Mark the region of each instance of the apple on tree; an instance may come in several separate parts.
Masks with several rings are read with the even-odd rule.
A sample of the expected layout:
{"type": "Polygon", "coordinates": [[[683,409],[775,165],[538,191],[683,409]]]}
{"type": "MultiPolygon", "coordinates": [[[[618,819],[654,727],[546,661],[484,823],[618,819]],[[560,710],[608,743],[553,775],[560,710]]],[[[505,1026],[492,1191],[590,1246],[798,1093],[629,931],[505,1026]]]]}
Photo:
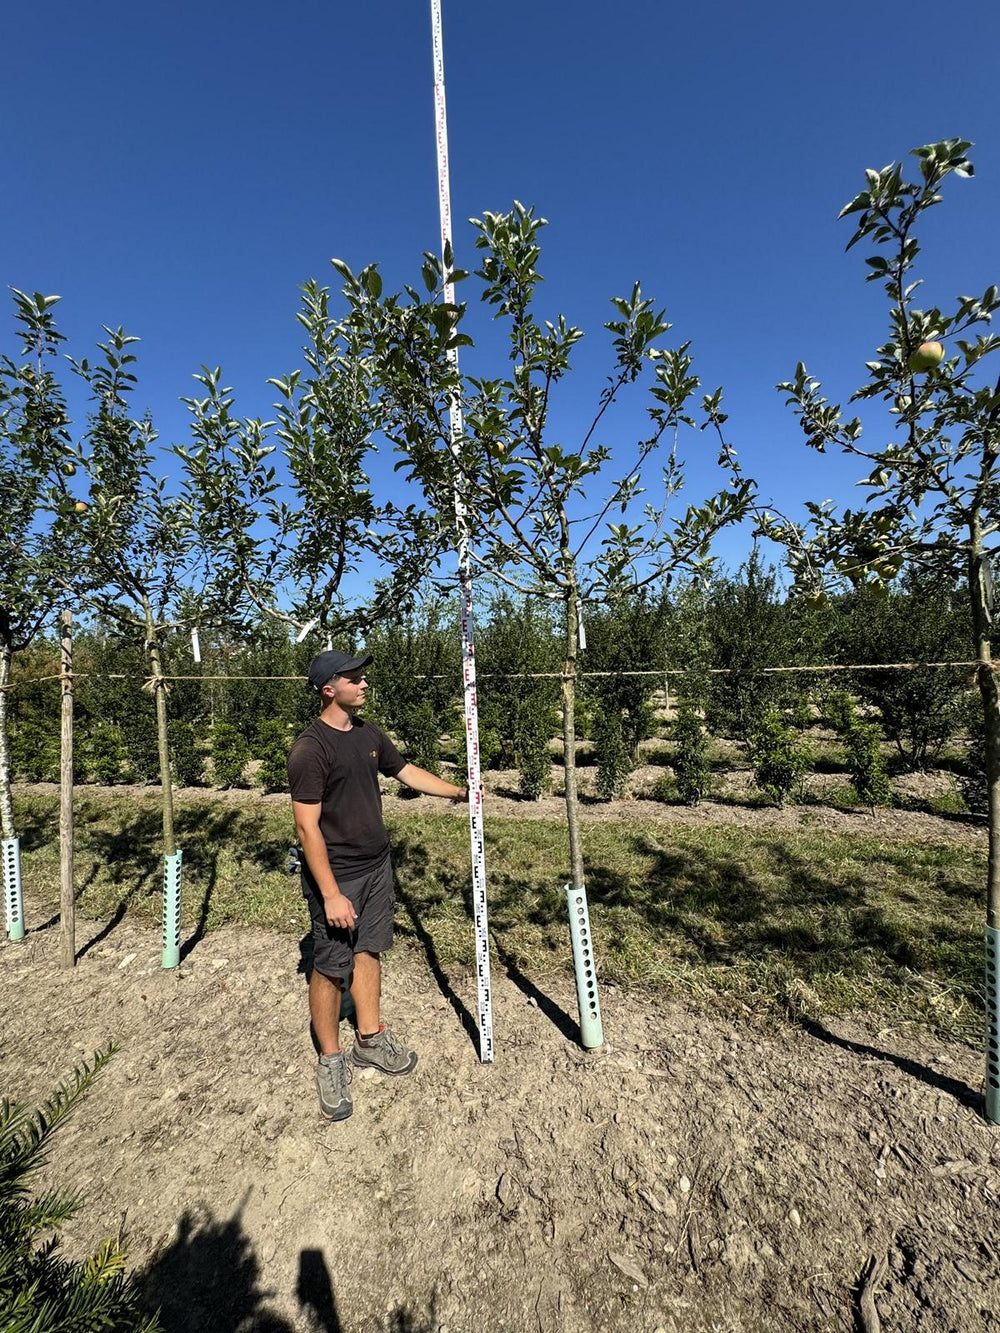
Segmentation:
{"type": "Polygon", "coordinates": [[[936,340],[922,342],[911,356],[908,363],[909,369],[913,372],[918,373],[932,370],[940,363],[944,355],[944,349],[942,343],[936,340]]]}

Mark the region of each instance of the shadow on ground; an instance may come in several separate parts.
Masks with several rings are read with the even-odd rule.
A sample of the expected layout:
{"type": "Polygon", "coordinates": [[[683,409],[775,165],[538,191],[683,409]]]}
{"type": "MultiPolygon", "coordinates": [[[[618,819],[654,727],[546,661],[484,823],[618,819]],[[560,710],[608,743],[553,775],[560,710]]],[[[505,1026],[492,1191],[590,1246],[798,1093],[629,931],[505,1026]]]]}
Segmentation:
{"type": "Polygon", "coordinates": [[[978,1114],[983,1113],[983,1097],[967,1084],[904,1056],[861,1042],[839,1036],[821,1023],[801,1014],[796,1020],[803,1029],[818,1040],[868,1059],[877,1059],[893,1065],[909,1076],[952,1097],[962,1105],[978,1114]]]}
{"type": "MultiPolygon", "coordinates": [[[[100,878],[105,924],[77,951],[80,959],[111,936],[133,907],[146,905],[159,898],[163,888],[162,815],[157,805],[127,801],[113,807],[82,799],[75,813],[77,885],[76,900],[86,910],[88,894],[100,878]],[[118,818],[114,827],[107,828],[112,811],[118,818]]],[[[221,924],[222,917],[212,920],[213,901],[219,881],[220,859],[244,843],[251,851],[256,869],[273,872],[285,869],[286,846],[240,833],[253,827],[254,818],[236,806],[208,802],[179,806],[174,813],[175,844],[183,850],[183,881],[186,906],[195,912],[195,922],[181,942],[181,961],[185,960],[202,940],[210,924],[221,924]]],[[[27,803],[21,815],[22,846],[35,852],[53,840],[50,813],[43,803],[27,803]]]]}
{"type": "MultiPolygon", "coordinates": [[[[339,1311],[327,1260],[322,1249],[305,1248],[299,1254],[294,1296],[301,1318],[294,1324],[273,1307],[283,1295],[266,1284],[267,1275],[242,1221],[247,1195],[230,1218],[221,1221],[205,1208],[185,1212],[177,1224],[174,1236],[151,1260],[141,1276],[144,1303],[150,1313],[158,1311],[163,1333],[291,1333],[306,1326],[316,1333],[347,1333],[339,1311]]],[[[434,1333],[438,1325],[434,1307],[422,1313],[409,1305],[400,1305],[383,1319],[383,1333],[434,1333]]]]}
{"type": "MultiPolygon", "coordinates": [[[[605,978],[641,977],[654,951],[658,966],[711,970],[710,984],[725,989],[751,986],[757,1002],[785,1012],[785,997],[801,981],[822,991],[825,981],[843,997],[850,985],[912,988],[914,974],[963,995],[973,1009],[982,1007],[978,993],[981,948],[971,906],[981,892],[975,868],[911,848],[844,841],[843,855],[810,854],[809,840],[762,835],[749,848],[738,833],[729,852],[724,839],[690,842],[653,828],[619,828],[601,846],[585,833],[587,888],[595,934],[602,944],[601,968],[605,978]]],[[[568,1040],[578,1040],[578,1022],[545,991],[545,977],[569,961],[565,898],[561,886],[570,873],[547,852],[548,863],[520,876],[504,868],[524,861],[523,849],[502,842],[511,835],[501,830],[488,834],[490,930],[495,960],[568,1040]]],[[[401,906],[397,928],[419,944],[442,991],[469,1027],[469,1019],[448,982],[447,967],[473,964],[471,883],[451,859],[434,853],[434,840],[397,833],[393,842],[401,906]]],[[[842,1043],[856,1054],[891,1059],[907,1072],[973,1106],[977,1094],[912,1061],[897,1060],[887,1053],[842,1043]]]]}
{"type": "MultiPolygon", "coordinates": [[[[648,829],[617,828],[609,854],[585,856],[587,891],[596,929],[604,936],[606,959],[615,955],[627,928],[652,940],[679,962],[719,967],[745,965],[774,968],[810,983],[830,974],[869,975],[873,969],[918,971],[947,985],[960,984],[974,1002],[981,960],[976,926],[964,907],[979,898],[978,877],[945,861],[920,863],[911,848],[849,846],[849,856],[817,866],[806,847],[777,835],[757,838],[752,848],[729,851],[699,842],[690,845],[648,829]]],[[[505,870],[504,848],[489,847],[489,923],[503,966],[520,970],[521,981],[529,981],[528,953],[546,942],[565,960],[566,910],[562,885],[569,877],[568,865],[539,866],[530,879],[505,870]]],[[[442,948],[459,903],[467,920],[473,917],[470,878],[433,853],[433,843],[397,834],[393,852],[405,916],[398,925],[420,942],[437,977],[449,961],[442,948]]]]}
{"type": "Polygon", "coordinates": [[[206,1209],[185,1212],[178,1222],[174,1238],[156,1254],[143,1275],[144,1300],[151,1311],[158,1310],[164,1333],[198,1333],[208,1329],[221,1333],[293,1333],[293,1325],[267,1307],[276,1294],[262,1285],[262,1267],[242,1222],[246,1196],[231,1218],[218,1220],[206,1209]]]}
{"type": "MultiPolygon", "coordinates": [[[[470,1040],[479,1052],[479,1024],[454,989],[440,958],[433,932],[425,924],[418,895],[410,891],[397,872],[401,857],[418,881],[427,874],[431,864],[430,855],[424,847],[403,837],[395,837],[391,851],[396,869],[396,904],[406,913],[406,921],[400,924],[397,910],[397,924],[402,926],[401,933],[411,935],[421,946],[429,968],[442,995],[449,1003],[470,1040]]],[[[475,920],[470,885],[461,894],[464,907],[470,920],[475,920]]]]}

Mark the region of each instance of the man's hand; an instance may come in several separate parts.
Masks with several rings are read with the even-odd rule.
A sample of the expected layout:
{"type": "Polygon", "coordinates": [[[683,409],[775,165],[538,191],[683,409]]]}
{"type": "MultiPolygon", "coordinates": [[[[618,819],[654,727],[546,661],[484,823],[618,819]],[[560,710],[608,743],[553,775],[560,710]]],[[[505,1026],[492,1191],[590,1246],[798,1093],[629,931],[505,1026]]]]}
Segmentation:
{"type": "Polygon", "coordinates": [[[324,898],[324,906],[327,922],[332,927],[350,931],[354,930],[358,918],[353,904],[350,899],[338,891],[333,895],[324,898]]]}
{"type": "Polygon", "coordinates": [[[463,785],[451,799],[456,803],[467,803],[469,799],[469,789],[467,785],[463,785]]]}

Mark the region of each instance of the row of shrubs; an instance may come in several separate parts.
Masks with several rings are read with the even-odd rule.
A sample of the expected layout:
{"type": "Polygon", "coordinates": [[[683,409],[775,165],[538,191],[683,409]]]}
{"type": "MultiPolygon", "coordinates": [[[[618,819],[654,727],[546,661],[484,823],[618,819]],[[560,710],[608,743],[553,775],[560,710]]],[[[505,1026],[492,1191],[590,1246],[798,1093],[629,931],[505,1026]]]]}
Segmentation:
{"type": "MultiPolygon", "coordinates": [[[[168,725],[173,780],[181,786],[247,787],[258,784],[268,791],[282,790],[287,786],[285,765],[292,734],[289,724],[275,719],[261,721],[251,742],[235,724],[223,721],[212,722],[206,733],[199,733],[191,722],[172,719],[168,725]]],[[[137,731],[128,731],[119,723],[102,721],[76,734],[74,746],[74,779],[76,783],[117,784],[146,784],[159,779],[157,740],[151,724],[137,731]]],[[[59,742],[52,729],[34,718],[18,727],[11,737],[11,761],[14,778],[28,782],[58,781],[60,772],[59,742]]]]}
{"type": "MultiPolygon", "coordinates": [[[[747,748],[756,786],[776,804],[781,804],[801,791],[811,758],[802,730],[791,725],[777,709],[768,709],[752,733],[747,748]]],[[[881,730],[870,720],[860,716],[850,695],[840,691],[832,699],[831,720],[844,752],[846,773],[859,803],[873,807],[892,805],[892,787],[886,768],[881,730]]],[[[675,751],[672,760],[673,773],[657,781],[649,795],[661,799],[677,799],[688,804],[697,804],[709,793],[712,785],[711,739],[696,709],[689,703],[681,703],[673,729],[675,751]]],[[[598,789],[607,796],[620,795],[622,790],[609,790],[609,782],[598,776],[598,789]]]]}
{"type": "MultiPolygon", "coordinates": [[[[270,793],[287,788],[285,764],[293,733],[291,725],[274,719],[261,721],[252,744],[232,722],[215,722],[202,738],[191,724],[177,719],[169,723],[173,778],[179,786],[262,787],[270,793]]],[[[845,691],[832,691],[825,700],[825,716],[810,715],[809,723],[820,722],[833,729],[842,749],[845,771],[858,803],[874,807],[893,804],[892,786],[886,764],[884,735],[875,718],[860,715],[855,700],[845,691]]],[[[804,720],[769,707],[744,746],[757,788],[777,805],[800,795],[813,758],[804,720]]],[[[714,738],[706,725],[703,710],[683,699],[666,731],[673,744],[668,770],[643,794],[655,800],[696,804],[712,793],[715,783],[714,738]]],[[[137,776],[120,726],[102,721],[74,749],[74,780],[106,785],[156,779],[154,748],[137,776]]],[[[550,740],[553,709],[526,711],[516,727],[511,767],[518,772],[520,795],[535,800],[551,790],[554,757],[550,740]]],[[[587,756],[596,765],[596,792],[607,801],[624,796],[635,765],[619,726],[597,726],[596,739],[587,756]]],[[[14,772],[25,781],[55,781],[58,777],[58,756],[51,751],[51,732],[34,737],[31,727],[16,732],[13,754],[14,772]]],[[[984,810],[985,779],[980,731],[972,727],[959,780],[968,809],[984,810]]],[[[460,764],[463,757],[454,738],[450,756],[460,764]]],[[[585,729],[594,729],[581,705],[580,720],[585,729]]],[[[436,756],[441,757],[441,739],[435,732],[436,756]]],[[[485,768],[496,755],[487,750],[485,768]]]]}
{"type": "MultiPolygon", "coordinates": [[[[587,610],[587,637],[576,709],[577,736],[592,741],[600,793],[620,794],[645,739],[667,734],[660,705],[665,684],[677,713],[674,740],[693,732],[692,716],[712,735],[734,741],[752,755],[780,748],[776,739],[834,716],[838,696],[858,701],[866,721],[836,728],[849,751],[880,748],[866,728],[877,727],[903,767],[926,767],[975,725],[976,699],[962,670],[773,673],[773,667],[821,663],[960,660],[968,655],[968,609],[958,591],[913,571],[886,597],[861,589],[817,608],[783,599],[774,574],[752,560],[737,575],[587,610]]],[[[281,627],[261,622],[237,644],[202,634],[204,661],[192,663],[188,636],[179,634],[164,645],[166,670],[174,679],[168,701],[173,772],[180,785],[261,783],[272,791],[282,786],[288,743],[316,712],[316,698],[301,681],[316,644],[292,644],[281,627]]],[[[477,632],[481,758],[484,768],[518,770],[523,796],[538,797],[551,785],[551,742],[559,731],[560,625],[550,606],[496,596],[477,632]]],[[[413,761],[434,771],[445,758],[458,759],[463,727],[460,689],[460,638],[455,605],[430,600],[393,625],[375,626],[360,644],[375,655],[367,712],[390,732],[413,761]]],[[[158,762],[152,698],[141,686],[150,669],[143,648],[96,625],[76,635],[76,769],[81,782],[156,781],[158,762]]],[[[51,680],[56,645],[43,643],[15,659],[15,687],[9,698],[14,776],[26,780],[50,780],[58,775],[58,683],[51,680]]],[[[786,737],[780,743],[791,756],[798,751],[786,737]]],[[[679,746],[680,767],[694,763],[679,746]]]]}

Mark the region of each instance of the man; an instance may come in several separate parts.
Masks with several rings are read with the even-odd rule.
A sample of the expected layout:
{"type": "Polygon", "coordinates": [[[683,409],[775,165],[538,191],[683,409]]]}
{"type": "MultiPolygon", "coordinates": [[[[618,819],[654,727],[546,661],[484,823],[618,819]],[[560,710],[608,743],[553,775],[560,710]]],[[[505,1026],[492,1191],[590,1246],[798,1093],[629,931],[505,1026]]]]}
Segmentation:
{"type": "Polygon", "coordinates": [[[298,836],[304,856],[303,889],[312,917],[314,964],[309,984],[310,1015],[321,1053],[316,1074],[321,1113],[330,1120],[346,1119],[354,1110],[350,1094],[351,1068],[339,1040],[341,998],[348,981],[355,1008],[356,1035],[351,1057],[353,1065],[395,1076],[412,1073],[418,1057],[380,1021],[381,953],[392,945],[394,893],[388,834],[382,815],[379,773],[390,776],[421,793],[468,801],[468,787],[459,787],[407,762],[380,728],[356,715],[368,690],[364,671],[373,658],[326,650],[310,661],[308,683],[321,694],[321,713],[293,744],[288,759],[290,791],[298,836]]]}

